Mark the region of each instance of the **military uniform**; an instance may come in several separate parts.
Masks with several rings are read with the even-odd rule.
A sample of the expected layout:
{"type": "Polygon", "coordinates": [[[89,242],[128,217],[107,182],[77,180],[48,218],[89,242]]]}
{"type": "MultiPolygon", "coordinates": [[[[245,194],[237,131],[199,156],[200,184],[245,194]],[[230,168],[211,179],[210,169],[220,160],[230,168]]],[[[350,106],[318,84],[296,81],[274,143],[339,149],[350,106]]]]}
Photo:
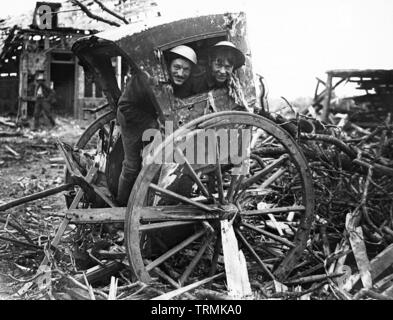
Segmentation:
{"type": "Polygon", "coordinates": [[[39,119],[42,112],[47,119],[48,119],[52,126],[55,126],[55,121],[52,115],[52,104],[55,99],[55,92],[43,83],[39,83],[36,88],[35,93],[36,98],[34,110],[34,125],[32,129],[37,130],[39,126],[39,119]]]}
{"type": "MultiPolygon", "coordinates": [[[[117,117],[120,127],[124,152],[124,159],[118,185],[117,199],[118,205],[126,205],[131,191],[135,181],[141,169],[141,152],[143,148],[142,136],[144,131],[151,128],[158,128],[157,115],[154,105],[149,96],[148,91],[142,78],[143,74],[140,73],[132,77],[127,84],[125,89],[119,100],[117,113],[117,117]]],[[[179,98],[184,98],[191,95],[191,84],[187,80],[184,85],[180,86],[172,85],[174,91],[174,95],[179,98]]]]}
{"type": "Polygon", "coordinates": [[[232,73],[230,79],[224,82],[217,82],[209,72],[205,72],[200,75],[192,77],[192,93],[195,94],[206,92],[211,90],[224,88],[228,89],[229,96],[233,98],[235,102],[238,106],[235,110],[242,111],[248,111],[248,105],[245,99],[244,94],[240,85],[238,78],[232,73]]]}

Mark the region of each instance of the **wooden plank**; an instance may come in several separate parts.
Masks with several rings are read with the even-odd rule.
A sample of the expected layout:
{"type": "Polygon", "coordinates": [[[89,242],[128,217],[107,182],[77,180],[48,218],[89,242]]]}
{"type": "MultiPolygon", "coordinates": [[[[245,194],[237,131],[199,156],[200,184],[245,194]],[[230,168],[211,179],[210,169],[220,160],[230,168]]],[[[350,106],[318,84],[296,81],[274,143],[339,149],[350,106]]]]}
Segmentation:
{"type": "Polygon", "coordinates": [[[73,184],[65,184],[60,186],[30,195],[20,198],[4,204],[0,205],[0,212],[3,211],[7,210],[11,208],[27,202],[43,198],[66,190],[73,186],[73,184]]]}
{"type": "Polygon", "coordinates": [[[360,275],[364,288],[369,289],[372,287],[372,279],[370,270],[371,270],[370,262],[369,262],[365,245],[364,240],[363,231],[361,227],[358,227],[353,230],[349,230],[349,238],[358,268],[360,275]]]}
{"type": "Polygon", "coordinates": [[[371,262],[371,275],[373,279],[375,279],[382,274],[385,270],[393,265],[393,244],[391,244],[387,247],[374,258],[371,262]]]}
{"type": "Polygon", "coordinates": [[[162,221],[166,220],[168,221],[172,220],[177,221],[175,220],[192,221],[200,221],[209,220],[220,219],[220,214],[212,214],[202,213],[198,210],[192,211],[188,211],[168,212],[157,210],[152,207],[144,207],[139,209],[141,212],[141,221],[146,222],[162,221]]]}
{"type": "Polygon", "coordinates": [[[330,107],[332,92],[332,79],[333,77],[329,72],[328,75],[326,83],[326,93],[324,97],[322,114],[321,117],[322,121],[327,122],[328,122],[328,116],[330,112],[330,107]]]}
{"type": "Polygon", "coordinates": [[[19,78],[19,96],[23,99],[20,99],[18,109],[17,121],[23,120],[27,120],[27,101],[26,101],[22,98],[27,97],[28,73],[28,56],[26,53],[22,53],[20,57],[19,70],[20,77],[19,78]]]}
{"type": "Polygon", "coordinates": [[[170,292],[164,294],[160,296],[156,297],[150,300],[168,300],[173,298],[179,295],[187,292],[207,283],[216,279],[219,278],[225,274],[221,273],[214,276],[205,279],[180,288],[170,292]]]}
{"type": "Polygon", "coordinates": [[[0,117],[0,124],[13,128],[17,127],[15,126],[17,125],[13,122],[12,122],[6,118],[2,117],[0,117]]]}
{"type": "Polygon", "coordinates": [[[237,240],[232,225],[226,220],[221,220],[221,234],[225,267],[227,283],[229,295],[237,299],[243,298],[252,294],[248,276],[248,272],[244,255],[240,249],[239,251],[237,240]]]}
{"type": "MultiPolygon", "coordinates": [[[[117,261],[108,261],[110,262],[106,262],[102,265],[98,265],[91,268],[86,271],[86,277],[89,283],[92,284],[103,279],[103,278],[111,275],[114,274],[123,268],[124,266],[123,264],[117,261]]],[[[84,279],[83,274],[79,274],[75,276],[75,279],[80,282],[84,282],[84,279]]]]}
{"type": "Polygon", "coordinates": [[[118,284],[118,280],[117,278],[112,276],[111,279],[109,292],[108,296],[108,300],[116,300],[118,284]]]}
{"type": "MultiPolygon", "coordinates": [[[[141,215],[141,221],[146,222],[178,220],[189,220],[193,221],[197,220],[214,219],[219,219],[219,214],[207,214],[204,211],[194,207],[188,206],[158,206],[156,207],[143,207],[138,209],[141,215]]],[[[74,224],[90,224],[105,223],[124,222],[126,209],[125,207],[115,207],[111,208],[74,209],[69,210],[63,214],[74,224]]]]}
{"type": "MultiPolygon", "coordinates": [[[[46,286],[44,287],[49,287],[51,279],[50,264],[48,256],[46,254],[38,269],[36,274],[39,275],[36,281],[40,287],[46,286]],[[39,274],[43,272],[43,274],[39,274]]],[[[58,228],[54,237],[51,242],[51,248],[56,248],[60,242],[62,236],[68,225],[71,221],[66,217],[64,217],[58,228]]],[[[84,194],[83,190],[79,189],[72,202],[70,206],[70,210],[75,209],[82,198],[84,194]]],[[[95,177],[98,169],[95,167],[91,167],[86,176],[86,180],[90,183],[95,177]]],[[[30,289],[34,282],[27,282],[18,292],[19,295],[23,295],[25,293],[30,289]]]]}
{"type": "Polygon", "coordinates": [[[393,298],[393,285],[391,286],[385,290],[384,290],[382,294],[387,296],[393,298]]]}

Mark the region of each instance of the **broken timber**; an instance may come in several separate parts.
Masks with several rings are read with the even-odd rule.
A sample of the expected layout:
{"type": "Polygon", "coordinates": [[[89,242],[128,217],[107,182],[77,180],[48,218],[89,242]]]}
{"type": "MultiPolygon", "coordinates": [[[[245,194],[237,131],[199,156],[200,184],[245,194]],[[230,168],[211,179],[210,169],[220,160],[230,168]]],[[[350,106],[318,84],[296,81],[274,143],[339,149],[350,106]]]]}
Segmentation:
{"type": "MultiPolygon", "coordinates": [[[[35,281],[39,284],[46,284],[46,285],[50,284],[50,278],[51,274],[50,269],[50,262],[47,254],[45,256],[38,269],[37,273],[39,276],[35,281]]],[[[61,238],[67,227],[70,221],[69,219],[65,217],[58,228],[54,238],[51,243],[51,248],[56,248],[60,242],[61,238]]],[[[83,189],[79,189],[71,205],[70,204],[70,209],[75,209],[82,198],[84,193],[83,189]]],[[[86,181],[89,183],[93,181],[96,175],[97,171],[97,167],[92,167],[89,171],[86,176],[86,181]]],[[[34,282],[27,282],[18,292],[19,295],[23,295],[33,286],[34,282]]]]}
{"type": "Polygon", "coordinates": [[[232,224],[227,221],[229,220],[223,220],[221,223],[221,235],[225,267],[229,296],[239,299],[244,298],[252,294],[248,276],[248,272],[245,258],[243,252],[239,250],[238,245],[232,224]]]}

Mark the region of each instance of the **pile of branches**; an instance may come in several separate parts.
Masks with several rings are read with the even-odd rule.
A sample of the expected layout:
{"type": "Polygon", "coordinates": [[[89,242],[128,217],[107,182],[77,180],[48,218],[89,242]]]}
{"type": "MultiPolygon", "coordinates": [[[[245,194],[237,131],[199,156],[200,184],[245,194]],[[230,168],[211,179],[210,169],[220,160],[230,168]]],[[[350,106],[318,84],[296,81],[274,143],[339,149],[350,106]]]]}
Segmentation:
{"type": "MultiPolygon", "coordinates": [[[[298,115],[290,121],[278,115],[264,114],[286,129],[300,144],[309,163],[313,178],[316,202],[315,220],[308,245],[309,250],[312,254],[306,253],[304,264],[296,270],[292,278],[320,276],[320,280],[326,281],[326,285],[314,290],[314,298],[326,297],[341,299],[357,299],[368,298],[388,300],[393,299],[393,243],[393,124],[389,113],[384,121],[374,125],[372,129],[363,128],[349,121],[349,116],[333,118],[335,124],[327,125],[311,117],[298,115]],[[332,279],[326,279],[333,275],[340,275],[332,279]]],[[[293,297],[293,292],[282,292],[283,297],[293,297]]],[[[311,287],[318,285],[317,281],[311,287]]]]}

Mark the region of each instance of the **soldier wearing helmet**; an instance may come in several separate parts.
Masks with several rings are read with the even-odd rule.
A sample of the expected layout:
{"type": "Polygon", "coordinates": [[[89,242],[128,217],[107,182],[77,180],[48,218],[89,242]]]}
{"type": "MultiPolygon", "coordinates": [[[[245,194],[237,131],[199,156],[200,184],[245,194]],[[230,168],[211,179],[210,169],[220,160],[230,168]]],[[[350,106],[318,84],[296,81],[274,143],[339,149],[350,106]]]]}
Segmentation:
{"type": "Polygon", "coordinates": [[[191,75],[193,66],[197,64],[197,59],[195,51],[189,47],[184,45],[180,45],[170,50],[166,56],[168,63],[168,69],[171,83],[174,91],[174,95],[179,98],[185,98],[191,94],[191,85],[189,80],[191,75]]]}
{"type": "Polygon", "coordinates": [[[232,42],[226,41],[220,41],[210,48],[209,53],[209,70],[193,83],[193,90],[195,93],[206,92],[214,89],[225,88],[229,89],[229,94],[233,97],[236,103],[243,109],[247,109],[247,104],[241,89],[239,81],[233,72],[245,64],[245,56],[232,42]]]}
{"type": "Polygon", "coordinates": [[[211,80],[215,81],[215,86],[221,86],[225,84],[230,78],[233,72],[240,67],[245,64],[245,57],[241,51],[236,48],[234,44],[228,41],[221,41],[216,44],[211,48],[209,56],[209,62],[211,69],[211,80]]]}
{"type": "MultiPolygon", "coordinates": [[[[123,206],[127,205],[128,198],[137,177],[141,168],[141,152],[143,148],[142,137],[144,131],[150,128],[157,128],[157,115],[152,101],[150,100],[147,88],[143,79],[144,74],[140,72],[134,76],[132,76],[119,100],[117,113],[117,117],[120,127],[124,152],[124,160],[122,164],[122,169],[119,180],[116,200],[119,206],[123,206]]],[[[189,81],[193,66],[197,63],[196,53],[190,47],[184,46],[179,46],[170,50],[165,56],[167,62],[170,79],[174,95],[179,98],[184,98],[192,94],[190,82],[189,81]]]]}

